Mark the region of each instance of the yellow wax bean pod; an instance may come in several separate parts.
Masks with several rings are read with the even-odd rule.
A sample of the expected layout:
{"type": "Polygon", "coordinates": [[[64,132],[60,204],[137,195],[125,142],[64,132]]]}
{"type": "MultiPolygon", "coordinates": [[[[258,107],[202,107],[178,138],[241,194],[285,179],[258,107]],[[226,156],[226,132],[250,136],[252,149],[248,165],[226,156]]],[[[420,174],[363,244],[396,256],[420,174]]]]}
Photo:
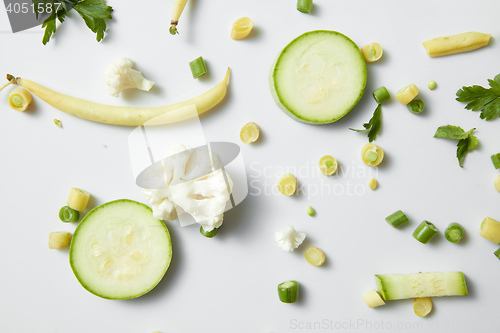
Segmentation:
{"type": "Polygon", "coordinates": [[[68,247],[70,244],[71,238],[71,234],[68,232],[51,232],[49,235],[49,240],[48,245],[49,249],[60,249],[68,247]]]}
{"type": "Polygon", "coordinates": [[[17,111],[21,111],[21,112],[26,110],[30,104],[32,100],[32,96],[29,91],[23,88],[19,88],[21,87],[15,89],[9,94],[8,99],[9,106],[13,109],[17,111]]]}
{"type": "Polygon", "coordinates": [[[242,17],[235,21],[232,26],[231,34],[231,38],[234,40],[238,40],[246,38],[249,35],[253,28],[254,24],[252,20],[250,18],[246,17],[242,17]]]}
{"type": "Polygon", "coordinates": [[[379,165],[382,161],[384,157],[384,153],[382,148],[374,144],[368,143],[362,147],[361,156],[364,163],[369,166],[375,166],[379,165]]]}
{"type": "Polygon", "coordinates": [[[67,200],[67,204],[69,207],[78,211],[83,211],[86,209],[88,202],[90,198],[90,194],[82,189],[76,188],[72,187],[74,188],[71,188],[70,193],[67,200]]]}
{"type": "Polygon", "coordinates": [[[438,57],[443,56],[476,50],[477,49],[486,46],[490,40],[491,34],[487,34],[478,32],[466,32],[464,33],[448,36],[440,37],[425,41],[422,43],[429,57],[438,57]]]}
{"type": "Polygon", "coordinates": [[[280,177],[280,178],[278,182],[278,188],[280,192],[284,195],[289,196],[295,193],[297,186],[297,181],[296,177],[292,174],[285,174],[280,177]]]}
{"type": "Polygon", "coordinates": [[[418,88],[415,84],[412,83],[400,89],[396,94],[396,98],[402,105],[406,105],[414,99],[419,93],[420,92],[418,88]]]}

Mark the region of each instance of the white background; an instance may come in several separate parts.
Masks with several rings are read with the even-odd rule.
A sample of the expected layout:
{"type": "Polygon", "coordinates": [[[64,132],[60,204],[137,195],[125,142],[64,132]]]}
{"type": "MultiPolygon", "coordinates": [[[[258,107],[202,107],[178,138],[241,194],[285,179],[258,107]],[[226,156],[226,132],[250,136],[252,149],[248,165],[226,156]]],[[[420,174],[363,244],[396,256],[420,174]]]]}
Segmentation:
{"type": "Polygon", "coordinates": [[[64,93],[113,105],[151,106],[164,105],[197,95],[221,80],[227,67],[231,67],[230,89],[225,102],[201,119],[207,137],[212,140],[239,142],[240,127],[252,120],[262,128],[262,142],[242,147],[252,194],[242,204],[226,214],[224,226],[214,240],[201,237],[196,226],[181,228],[169,222],[173,245],[173,261],[163,281],[150,293],[135,300],[111,301],[92,296],[79,285],[68,264],[68,250],[48,250],[47,239],[50,231],[73,231],[76,225],[59,222],[58,213],[71,187],[80,187],[93,194],[92,207],[121,197],[143,201],[141,190],[134,183],[126,143],[132,129],[88,122],[62,113],[36,98],[30,111],[19,113],[9,109],[6,100],[11,87],[0,93],[1,178],[0,243],[0,332],[218,332],[286,332],[368,330],[459,332],[498,332],[500,261],[492,254],[498,247],[477,235],[480,222],[487,216],[500,220],[499,197],[492,184],[497,174],[489,157],[500,150],[499,119],[487,123],[454,99],[456,91],[463,85],[482,84],[500,72],[499,18],[500,2],[492,0],[461,1],[350,1],[316,0],[312,15],[299,13],[293,0],[222,1],[190,0],[181,18],[177,37],[167,34],[173,1],[107,1],[115,10],[105,40],[100,44],[73,12],[48,45],[43,46],[40,26],[17,34],[9,33],[7,15],[0,9],[0,73],[24,77],[64,93]],[[364,97],[349,115],[332,125],[314,126],[297,123],[278,109],[270,94],[267,81],[270,66],[281,49],[298,34],[315,29],[329,29],[344,33],[360,46],[377,40],[385,49],[381,61],[368,65],[368,81],[364,97]],[[470,296],[435,299],[433,313],[425,319],[414,316],[411,301],[396,301],[377,309],[369,309],[360,297],[375,286],[374,273],[415,273],[421,271],[464,271],[470,296]],[[387,154],[378,171],[364,167],[358,156],[367,136],[347,130],[369,120],[376,106],[370,92],[383,84],[393,93],[411,81],[419,86],[427,110],[416,117],[394,99],[383,107],[383,127],[376,142],[387,154]],[[107,95],[103,80],[104,68],[116,57],[127,55],[156,86],[151,92],[130,92],[117,99],[107,95]],[[421,44],[426,39],[468,31],[490,32],[493,37],[488,47],[466,54],[430,59],[421,44]],[[476,126],[480,146],[466,157],[463,170],[457,165],[455,141],[432,138],[437,126],[455,124],[467,130],[476,126]],[[461,222],[468,234],[459,246],[446,241],[442,235],[425,246],[412,239],[412,231],[424,218],[434,223],[442,232],[451,221],[461,222]],[[274,243],[274,232],[290,224],[307,234],[306,243],[293,253],[285,253],[274,243]],[[284,167],[296,172],[303,190],[294,198],[276,194],[275,184],[284,167]],[[297,304],[280,304],[275,290],[278,283],[292,279],[299,281],[302,291],[297,304]],[[229,37],[232,22],[243,15],[255,21],[255,31],[248,40],[234,41],[229,37]],[[335,156],[346,173],[329,178],[317,174],[317,161],[325,153],[335,156]],[[312,267],[303,258],[307,246],[321,247],[328,258],[325,267],[312,267]],[[392,229],[383,219],[398,208],[406,212],[412,223],[400,230],[392,229]],[[210,75],[194,81],[187,63],[201,55],[207,60],[210,75]],[[365,184],[375,173],[381,186],[372,193],[365,184]],[[318,211],[313,219],[304,213],[308,204],[318,211]],[[435,91],[427,90],[427,82],[432,79],[439,85],[435,91]],[[322,324],[315,330],[299,329],[315,322],[322,324]],[[54,117],[63,121],[62,130],[53,125],[54,117]],[[347,191],[357,183],[358,194],[347,191]],[[336,185],[337,194],[324,192],[336,185]]]}

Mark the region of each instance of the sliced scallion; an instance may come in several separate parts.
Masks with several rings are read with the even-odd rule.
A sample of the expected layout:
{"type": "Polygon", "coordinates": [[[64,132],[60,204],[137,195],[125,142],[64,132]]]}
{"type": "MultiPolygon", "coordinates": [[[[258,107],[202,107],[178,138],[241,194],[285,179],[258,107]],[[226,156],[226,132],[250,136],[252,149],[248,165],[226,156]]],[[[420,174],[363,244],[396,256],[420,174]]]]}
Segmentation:
{"type": "Polygon", "coordinates": [[[381,104],[390,99],[390,95],[388,91],[385,86],[383,86],[373,91],[373,96],[377,103],[380,104],[381,104]]]}
{"type": "Polygon", "coordinates": [[[79,220],[79,213],[77,210],[73,209],[68,206],[64,206],[60,209],[59,213],[59,217],[62,222],[75,222],[79,220]]]}
{"type": "Polygon", "coordinates": [[[299,286],[297,281],[291,281],[287,281],[282,283],[278,285],[278,293],[280,301],[284,303],[295,303],[298,297],[298,292],[299,286]]]}
{"type": "Polygon", "coordinates": [[[414,99],[407,104],[407,107],[409,111],[415,114],[419,114],[423,112],[425,104],[424,103],[421,99],[414,99]]]}
{"type": "Polygon", "coordinates": [[[200,57],[190,62],[189,65],[194,79],[198,78],[207,73],[207,69],[206,64],[203,58],[200,55],[200,57]]]}
{"type": "Polygon", "coordinates": [[[397,228],[406,223],[410,220],[408,218],[400,209],[392,214],[386,217],[385,219],[392,227],[397,228]]]}
{"type": "Polygon", "coordinates": [[[413,237],[418,241],[424,244],[427,244],[438,232],[437,228],[430,222],[424,220],[416,229],[413,234],[413,237]]]}
{"type": "Polygon", "coordinates": [[[312,0],[297,0],[297,10],[303,13],[309,13],[311,12],[312,4],[312,0]]]}
{"type": "Polygon", "coordinates": [[[464,231],[463,227],[459,224],[454,222],[455,223],[450,223],[448,227],[445,230],[445,236],[448,241],[453,243],[457,243],[462,239],[464,235],[464,231]]]}

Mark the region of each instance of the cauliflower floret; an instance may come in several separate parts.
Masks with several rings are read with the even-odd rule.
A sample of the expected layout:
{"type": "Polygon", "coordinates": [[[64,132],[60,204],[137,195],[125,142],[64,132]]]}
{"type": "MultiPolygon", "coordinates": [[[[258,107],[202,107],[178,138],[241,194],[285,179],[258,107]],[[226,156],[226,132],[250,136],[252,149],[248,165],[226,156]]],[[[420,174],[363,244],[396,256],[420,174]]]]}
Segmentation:
{"type": "Polygon", "coordinates": [[[126,57],[122,57],[113,61],[105,70],[105,80],[109,94],[117,98],[121,92],[126,89],[135,88],[145,91],[149,91],[155,83],[146,79],[141,72],[134,69],[134,62],[126,57]]]}
{"type": "Polygon", "coordinates": [[[176,219],[177,217],[175,204],[173,202],[171,198],[170,191],[167,189],[145,189],[144,192],[144,196],[149,205],[151,206],[153,211],[153,215],[156,219],[165,220],[171,221],[176,219]]]}
{"type": "Polygon", "coordinates": [[[295,230],[293,226],[289,225],[282,230],[275,233],[275,239],[279,247],[285,251],[290,252],[297,248],[306,238],[306,234],[302,232],[295,230]]]}

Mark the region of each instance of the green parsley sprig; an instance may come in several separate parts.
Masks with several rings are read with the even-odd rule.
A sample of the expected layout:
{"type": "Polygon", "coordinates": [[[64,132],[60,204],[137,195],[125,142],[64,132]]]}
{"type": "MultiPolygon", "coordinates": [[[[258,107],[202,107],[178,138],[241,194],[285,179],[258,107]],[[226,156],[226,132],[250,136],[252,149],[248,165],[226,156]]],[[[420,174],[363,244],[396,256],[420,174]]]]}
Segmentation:
{"type": "Polygon", "coordinates": [[[493,80],[489,79],[488,82],[491,88],[487,89],[479,85],[467,86],[463,86],[456,94],[456,101],[463,102],[469,103],[465,106],[466,109],[474,111],[481,111],[480,118],[488,121],[500,117],[500,73],[493,80]]]}
{"type": "Polygon", "coordinates": [[[368,134],[369,142],[371,142],[375,140],[379,131],[381,127],[382,117],[382,111],[381,104],[378,104],[377,108],[376,108],[372,117],[369,121],[368,123],[364,123],[363,126],[365,128],[360,130],[351,128],[349,129],[358,132],[367,132],[368,134]]]}
{"type": "Polygon", "coordinates": [[[450,125],[446,125],[438,128],[434,136],[436,138],[443,138],[448,139],[459,140],[457,147],[457,156],[459,163],[460,167],[463,167],[463,163],[464,159],[468,152],[472,151],[476,148],[478,144],[478,140],[476,136],[471,134],[476,130],[474,128],[466,132],[461,128],[457,126],[450,125]]]}
{"type": "Polygon", "coordinates": [[[112,19],[111,13],[113,10],[111,6],[107,6],[105,0],[32,0],[35,10],[36,17],[38,20],[38,15],[46,12],[51,14],[44,20],[41,27],[46,29],[42,41],[45,46],[56,31],[56,19],[62,24],[69,10],[73,9],[82,17],[89,29],[95,33],[96,33],[96,39],[98,42],[102,40],[107,27],[106,26],[106,19],[112,19]],[[48,8],[52,8],[49,12],[48,8]]]}

